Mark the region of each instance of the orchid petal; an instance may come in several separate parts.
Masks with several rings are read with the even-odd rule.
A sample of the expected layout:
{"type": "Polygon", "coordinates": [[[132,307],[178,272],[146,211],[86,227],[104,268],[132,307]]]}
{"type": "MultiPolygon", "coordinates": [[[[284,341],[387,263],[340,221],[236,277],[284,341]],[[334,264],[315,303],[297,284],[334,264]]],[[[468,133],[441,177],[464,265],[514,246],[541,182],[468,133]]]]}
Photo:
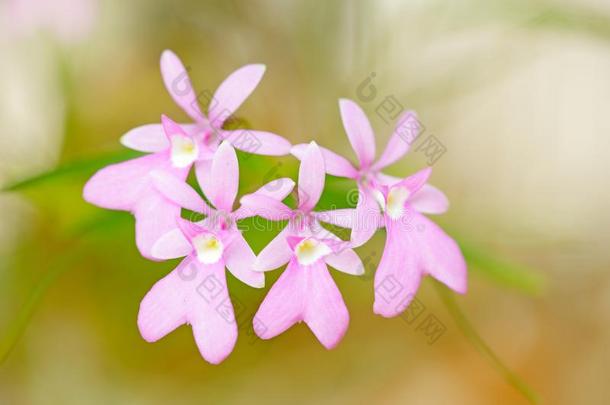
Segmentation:
{"type": "Polygon", "coordinates": [[[317,204],[324,188],[325,178],[324,160],[321,152],[317,144],[312,141],[308,147],[302,160],[299,169],[298,192],[298,206],[301,211],[309,212],[317,204]]]}
{"type": "Polygon", "coordinates": [[[156,259],[161,260],[174,259],[187,256],[193,251],[193,247],[180,229],[176,228],[161,236],[153,245],[151,251],[151,256],[156,259]]]}
{"type": "Polygon", "coordinates": [[[198,104],[198,97],[192,86],[190,79],[188,75],[188,71],[184,66],[176,54],[169,50],[166,50],[162,53],[160,61],[162,77],[166,88],[174,100],[194,121],[199,122],[205,121],[205,117],[198,104]]]}
{"type": "Polygon", "coordinates": [[[382,155],[373,166],[373,169],[380,170],[390,165],[398,160],[407,153],[411,144],[412,144],[419,134],[421,126],[414,111],[406,111],[399,119],[396,127],[388,142],[388,143],[382,155]]]}
{"type": "Polygon", "coordinates": [[[427,167],[422,169],[414,174],[404,179],[399,182],[392,185],[390,190],[397,187],[405,187],[408,191],[411,196],[418,192],[426,183],[430,176],[432,171],[432,167],[427,167]]]}
{"type": "Polygon", "coordinates": [[[417,245],[415,251],[419,252],[422,270],[458,293],[463,294],[467,292],[467,268],[465,260],[457,243],[449,236],[435,223],[419,213],[413,213],[411,226],[406,229],[412,234],[417,245]]]}
{"type": "Polygon", "coordinates": [[[156,192],[150,182],[149,173],[155,170],[170,170],[173,174],[178,171],[172,170],[168,162],[169,160],[166,153],[157,153],[125,161],[117,164],[113,164],[101,169],[92,176],[84,186],[83,197],[88,202],[104,208],[130,211],[145,193],[156,192]]]}
{"type": "Polygon", "coordinates": [[[136,218],[136,242],[140,251],[145,257],[153,259],[150,252],[154,243],[164,234],[175,228],[175,219],[180,213],[180,208],[161,195],[152,184],[150,173],[156,170],[164,171],[180,180],[185,178],[189,169],[178,169],[172,167],[166,153],[160,152],[108,166],[100,170],[89,179],[84,188],[83,197],[88,202],[104,208],[128,211],[132,212],[136,218]]]}
{"type": "Polygon", "coordinates": [[[227,212],[232,212],[233,203],[237,194],[239,181],[239,170],[237,158],[235,151],[229,142],[223,141],[216,152],[213,159],[211,170],[210,192],[207,196],[217,209],[223,210],[227,212]]]}
{"type": "Polygon", "coordinates": [[[211,195],[213,186],[212,183],[212,159],[207,160],[198,160],[195,164],[195,172],[197,180],[201,190],[205,196],[211,195]]]}
{"type": "Polygon", "coordinates": [[[449,206],[449,201],[443,192],[437,188],[429,184],[424,184],[418,192],[417,192],[410,198],[409,203],[414,209],[421,213],[432,214],[441,214],[447,211],[449,206]]]}
{"type": "Polygon", "coordinates": [[[324,257],[324,261],[329,265],[337,270],[348,274],[355,275],[360,275],[364,274],[364,266],[359,256],[355,252],[355,251],[349,248],[346,248],[337,253],[331,254],[324,257]]]}
{"type": "Polygon", "coordinates": [[[414,297],[419,285],[421,278],[424,274],[429,274],[458,293],[465,293],[467,287],[466,264],[457,244],[434,223],[415,211],[411,211],[407,222],[402,218],[398,221],[387,220],[386,224],[387,232],[386,246],[375,276],[375,295],[374,312],[386,317],[396,316],[405,310],[414,297]]]}
{"type": "Polygon", "coordinates": [[[289,261],[293,253],[287,242],[287,238],[291,233],[289,227],[291,226],[287,226],[259,253],[254,262],[253,269],[255,271],[266,271],[275,269],[281,267],[289,261]]]}
{"type": "Polygon", "coordinates": [[[232,115],[256,88],[263,76],[266,68],[261,64],[250,64],[242,67],[230,74],[220,85],[214,94],[210,105],[208,108],[208,115],[211,125],[217,128],[221,128],[225,120],[232,115]]]}
{"type": "Polygon", "coordinates": [[[136,244],[141,254],[145,257],[154,260],[160,260],[154,256],[152,252],[153,247],[162,236],[176,228],[176,218],[180,216],[181,210],[179,206],[169,201],[159,193],[154,190],[149,194],[145,195],[136,205],[132,210],[136,220],[136,244]]]}
{"type": "Polygon", "coordinates": [[[231,242],[227,248],[223,256],[228,270],[236,277],[243,282],[255,288],[263,288],[265,283],[265,278],[263,273],[253,271],[252,268],[256,258],[254,253],[239,231],[235,231],[231,242]]]}
{"type": "Polygon", "coordinates": [[[417,245],[409,233],[402,231],[400,226],[393,226],[391,220],[386,225],[387,233],[384,251],[378,267],[376,271],[374,284],[375,288],[374,312],[385,317],[393,317],[404,311],[413,299],[419,287],[422,274],[419,267],[417,245]]]}
{"type": "Polygon", "coordinates": [[[142,301],[138,315],[138,327],[143,338],[149,342],[155,342],[183,324],[190,324],[199,350],[204,359],[213,364],[221,363],[233,350],[237,337],[237,325],[232,304],[227,289],[223,261],[213,265],[202,265],[189,256],[173,271],[154,285],[142,301]]]}
{"type": "Polygon", "coordinates": [[[164,132],[161,124],[147,124],[132,129],[123,135],[120,139],[121,144],[133,150],[152,153],[161,151],[169,148],[170,144],[164,132]]]}
{"type": "Polygon", "coordinates": [[[153,171],[151,174],[152,181],[156,189],[165,197],[179,206],[195,212],[202,213],[208,215],[212,212],[212,210],[196,191],[184,181],[177,178],[163,171],[153,171]]]}
{"type": "Polygon", "coordinates": [[[270,132],[245,129],[239,129],[237,130],[229,130],[221,131],[222,139],[228,140],[235,148],[245,152],[259,155],[282,156],[289,154],[291,149],[291,144],[284,138],[270,132]]]}
{"type": "Polygon", "coordinates": [[[340,292],[330,274],[324,262],[321,260],[305,269],[298,269],[302,272],[306,272],[308,278],[306,306],[303,320],[326,349],[332,349],[338,344],[345,334],[349,323],[349,314],[340,292]]]}
{"type": "MultiPolygon", "coordinates": [[[[251,194],[254,195],[262,195],[280,201],[284,200],[289,195],[293,189],[295,184],[293,180],[289,178],[278,178],[267,183],[251,194]]],[[[235,219],[242,219],[257,215],[254,211],[244,206],[240,206],[233,214],[235,219]]]]}
{"type": "Polygon", "coordinates": [[[298,264],[295,258],[289,264],[286,269],[281,275],[268,292],[255,315],[254,319],[258,325],[254,332],[262,339],[270,339],[282,333],[297,322],[303,320],[303,313],[305,309],[307,292],[306,273],[298,264]]]}
{"type": "Polygon", "coordinates": [[[349,315],[340,293],[322,260],[310,266],[304,267],[299,265],[294,258],[280,277],[272,287],[255,315],[255,319],[260,326],[254,330],[261,339],[270,339],[282,333],[299,321],[304,321],[318,339],[327,349],[331,349],[337,345],[346,332],[349,321],[349,315]]]}
{"type": "Polygon", "coordinates": [[[387,186],[391,186],[398,182],[402,180],[401,178],[384,174],[385,173],[378,172],[376,175],[376,180],[382,185],[387,186]]]}
{"type": "Polygon", "coordinates": [[[351,241],[353,247],[358,247],[364,244],[372,237],[383,222],[378,202],[372,194],[372,191],[359,187],[359,194],[357,206],[355,210],[355,222],[352,227],[351,241]]]}
{"type": "MultiPolygon", "coordinates": [[[[327,173],[334,176],[343,177],[354,179],[358,177],[358,172],[347,159],[326,148],[319,146],[323,156],[324,160],[325,169],[327,173]]],[[[297,159],[302,160],[309,144],[300,144],[292,146],[291,152],[297,159]]]]}
{"type": "Polygon", "coordinates": [[[240,199],[240,203],[252,213],[269,220],[276,221],[286,220],[292,217],[293,213],[292,209],[280,201],[266,195],[254,194],[248,194],[250,195],[245,195],[240,199]]]}
{"type": "Polygon", "coordinates": [[[338,209],[327,211],[312,212],[312,215],[319,221],[327,223],[345,228],[352,228],[356,221],[356,210],[351,208],[347,208],[343,209],[338,209]]]}
{"type": "Polygon", "coordinates": [[[366,168],[372,163],[375,157],[375,139],[373,131],[369,121],[364,112],[355,102],[347,99],[339,99],[340,110],[344,128],[346,132],[353,149],[357,156],[361,167],[366,168]]]}

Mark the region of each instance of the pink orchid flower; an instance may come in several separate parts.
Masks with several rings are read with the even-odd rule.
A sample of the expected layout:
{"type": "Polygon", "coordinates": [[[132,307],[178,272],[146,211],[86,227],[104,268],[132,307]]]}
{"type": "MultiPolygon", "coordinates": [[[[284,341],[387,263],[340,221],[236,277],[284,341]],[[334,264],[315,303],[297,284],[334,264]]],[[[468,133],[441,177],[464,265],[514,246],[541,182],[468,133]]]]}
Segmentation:
{"type": "Polygon", "coordinates": [[[154,188],[152,181],[151,172],[156,171],[162,171],[182,181],[187,177],[189,170],[198,155],[197,147],[192,137],[185,132],[180,126],[167,117],[162,116],[162,125],[166,143],[164,148],[148,155],[105,167],[93,175],[86,184],[83,191],[83,198],[90,203],[108,209],[128,211],[134,215],[136,220],[136,245],[143,256],[155,260],[151,253],[152,246],[160,237],[176,227],[175,218],[180,215],[180,207],[169,201],[154,188]]]}
{"type": "MultiPolygon", "coordinates": [[[[269,132],[246,129],[224,130],[222,127],[225,122],[239,107],[255,89],[262,78],[266,68],[261,64],[252,64],[241,67],[226,78],[211,97],[206,91],[197,94],[192,86],[187,69],[172,51],[166,49],[161,56],[161,71],[165,86],[173,99],[195,123],[180,124],[196,141],[198,149],[207,151],[198,156],[195,166],[197,179],[205,193],[211,183],[210,174],[213,152],[217,149],[222,140],[228,140],[235,148],[254,154],[277,156],[285,155],[290,153],[291,144],[282,137],[269,132]],[[199,107],[200,98],[209,98],[208,115],[204,114],[199,107]]],[[[145,152],[155,152],[167,148],[167,141],[158,124],[149,124],[132,129],[122,137],[121,141],[126,147],[145,152]]]]}
{"type": "MultiPolygon", "coordinates": [[[[350,217],[346,215],[332,217],[334,224],[352,227],[352,245],[359,246],[369,240],[379,227],[387,227],[386,246],[375,277],[375,297],[374,312],[389,317],[397,315],[407,307],[417,290],[422,275],[429,274],[461,294],[466,291],[466,265],[460,250],[456,243],[435,224],[421,214],[440,214],[448,209],[448,200],[440,190],[425,183],[432,169],[428,169],[404,180],[384,174],[381,170],[395,162],[408,152],[411,143],[417,137],[420,127],[414,112],[409,111],[402,115],[381,157],[375,161],[375,138],[370,122],[360,107],[351,100],[341,99],[339,103],[343,124],[351,144],[358,158],[358,168],[354,167],[347,159],[327,149],[322,148],[327,172],[332,175],[353,179],[358,182],[359,198],[355,213],[350,217]]],[[[291,152],[298,158],[303,159],[305,145],[295,145],[291,152]]]]}
{"type": "MultiPolygon", "coordinates": [[[[155,342],[183,324],[190,324],[198,347],[203,358],[213,364],[221,363],[231,352],[237,339],[237,327],[233,307],[226,284],[225,267],[236,277],[252,287],[260,288],[264,287],[264,274],[250,270],[256,257],[235,224],[237,220],[255,215],[247,209],[232,209],[237,192],[239,175],[237,157],[231,145],[225,141],[220,146],[213,159],[209,199],[215,208],[210,207],[197,192],[183,181],[165,172],[152,172],[153,183],[162,195],[179,206],[208,216],[202,221],[195,223],[177,218],[178,227],[164,235],[153,245],[152,254],[154,258],[163,260],[185,257],[175,270],[155,284],[142,301],[138,317],[139,330],[146,341],[155,342]]],[[[281,200],[292,190],[295,183],[288,179],[279,179],[281,183],[272,187],[267,184],[253,194],[281,200]]]]}
{"type": "MultiPolygon", "coordinates": [[[[339,104],[342,119],[345,130],[358,159],[358,163],[356,167],[347,159],[321,146],[327,173],[335,176],[349,178],[357,181],[359,194],[359,198],[354,217],[352,219],[352,242],[354,246],[360,246],[368,241],[383,223],[378,221],[380,208],[377,202],[382,186],[399,182],[399,178],[384,174],[381,170],[397,161],[406,154],[412,141],[417,137],[420,127],[416,114],[412,111],[407,111],[399,118],[398,123],[381,157],[375,161],[375,152],[376,148],[374,133],[369,121],[364,112],[355,102],[347,99],[340,99],[339,104]]],[[[441,191],[430,185],[425,185],[417,194],[412,196],[411,205],[421,213],[438,214],[445,212],[448,207],[448,200],[441,191]]],[[[295,156],[301,160],[307,144],[294,145],[291,152],[295,156]]],[[[347,218],[341,218],[345,221],[351,221],[347,218]]]]}
{"type": "Polygon", "coordinates": [[[261,195],[250,195],[242,197],[242,204],[266,219],[273,220],[289,220],[288,225],[258,256],[254,265],[255,271],[267,271],[289,263],[287,268],[266,296],[255,317],[261,327],[255,328],[257,335],[263,339],[269,339],[282,333],[297,322],[304,321],[323,345],[329,349],[335,347],[345,334],[349,321],[349,315],[342,297],[327,269],[327,264],[342,272],[354,275],[361,275],[364,271],[363,264],[357,254],[344,242],[321,226],[319,221],[337,220],[341,217],[347,215],[347,210],[337,213],[333,211],[321,212],[312,211],[321,196],[325,181],[325,173],[323,156],[318,146],[313,141],[305,151],[299,170],[298,209],[293,210],[280,201],[261,195]]]}
{"type": "Polygon", "coordinates": [[[385,317],[394,317],[405,310],[417,292],[422,277],[427,274],[433,277],[455,291],[462,294],[467,291],[467,270],[465,261],[458,244],[439,227],[419,212],[411,202],[424,187],[433,169],[426,168],[394,184],[381,186],[381,196],[379,203],[383,212],[383,223],[386,229],[386,242],[383,254],[375,274],[375,291],[374,312],[385,317]]]}

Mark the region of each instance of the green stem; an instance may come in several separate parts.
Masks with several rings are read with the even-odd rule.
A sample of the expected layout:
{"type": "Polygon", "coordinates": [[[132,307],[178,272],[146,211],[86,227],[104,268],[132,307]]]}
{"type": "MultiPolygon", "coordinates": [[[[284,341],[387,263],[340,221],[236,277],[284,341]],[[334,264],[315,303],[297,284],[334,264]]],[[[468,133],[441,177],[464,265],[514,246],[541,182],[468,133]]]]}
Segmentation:
{"type": "Polygon", "coordinates": [[[478,351],[483,355],[511,386],[521,393],[530,403],[534,404],[538,403],[538,394],[533,390],[517,375],[508,368],[476,331],[461,309],[456,301],[453,293],[440,283],[436,282],[434,284],[438,293],[460,330],[474,347],[478,351]]]}

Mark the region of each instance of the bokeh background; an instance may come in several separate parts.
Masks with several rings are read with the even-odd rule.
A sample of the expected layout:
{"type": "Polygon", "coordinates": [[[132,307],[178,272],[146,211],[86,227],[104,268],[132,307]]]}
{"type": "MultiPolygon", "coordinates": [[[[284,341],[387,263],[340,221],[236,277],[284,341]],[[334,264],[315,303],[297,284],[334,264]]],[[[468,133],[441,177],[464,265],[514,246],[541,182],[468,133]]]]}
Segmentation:
{"type": "MultiPolygon", "coordinates": [[[[318,403],[323,404],[516,404],[537,401],[550,404],[606,404],[610,399],[610,347],[609,207],[610,5],[607,0],[317,1],[189,1],[3,0],[0,8],[0,214],[0,404],[318,403]],[[109,212],[87,204],[80,198],[83,184],[98,167],[138,155],[119,146],[118,137],[136,125],[158,122],[162,112],[180,121],[186,118],[164,90],[157,65],[161,51],[170,47],[186,62],[195,88],[213,90],[228,73],[246,63],[266,63],[267,75],[237,115],[254,127],[278,133],[295,143],[311,140],[353,157],[339,118],[337,98],[354,98],[370,116],[381,151],[395,123],[377,114],[379,104],[389,97],[418,112],[422,124],[447,150],[434,164],[433,183],[444,190],[452,202],[450,212],[436,219],[461,243],[469,263],[469,293],[458,298],[426,278],[416,298],[426,309],[420,320],[384,319],[372,313],[372,276],[384,242],[383,231],[358,251],[370,263],[362,280],[332,271],[352,315],[349,330],[339,347],[327,352],[303,324],[270,341],[257,341],[245,321],[234,353],[220,366],[209,365],[200,358],[188,327],[183,327],[153,345],[142,340],[135,325],[139,302],[154,282],[169,272],[176,262],[152,263],[139,256],[134,243],[133,219],[126,213],[109,212]],[[445,328],[434,342],[417,325],[429,314],[445,328]]],[[[269,172],[294,176],[298,165],[290,158],[241,157],[241,193],[255,190],[269,172]]],[[[246,316],[253,314],[281,270],[270,273],[265,290],[246,288],[229,275],[229,283],[246,316]]],[[[350,206],[351,183],[329,177],[322,205],[350,206]]],[[[414,147],[407,157],[389,169],[390,174],[405,175],[426,165],[427,157],[414,147]]],[[[248,232],[247,238],[258,252],[276,232],[248,232]]]]}

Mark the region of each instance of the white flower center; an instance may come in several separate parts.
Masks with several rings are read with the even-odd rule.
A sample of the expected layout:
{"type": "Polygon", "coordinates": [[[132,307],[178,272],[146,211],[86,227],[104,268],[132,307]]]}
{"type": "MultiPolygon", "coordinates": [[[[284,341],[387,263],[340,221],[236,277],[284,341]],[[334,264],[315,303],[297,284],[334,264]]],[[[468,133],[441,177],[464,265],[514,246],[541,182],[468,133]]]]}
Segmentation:
{"type": "Polygon", "coordinates": [[[407,188],[402,186],[398,186],[391,189],[388,194],[386,201],[386,211],[390,218],[396,219],[403,215],[405,203],[411,194],[407,188]]]}
{"type": "Polygon", "coordinates": [[[198,260],[205,264],[212,264],[218,262],[222,256],[224,249],[222,242],[214,236],[210,234],[203,234],[195,237],[192,241],[194,247],[196,251],[198,260]]]}
{"type": "Polygon", "coordinates": [[[196,142],[189,137],[177,134],[172,136],[171,137],[171,159],[173,166],[181,168],[186,167],[192,164],[198,157],[199,152],[196,142]]]}
{"type": "Polygon", "coordinates": [[[308,265],[312,264],[324,256],[326,256],[333,251],[324,243],[318,241],[314,239],[309,238],[303,240],[299,242],[295,248],[295,252],[298,262],[303,265],[308,265]]]}

